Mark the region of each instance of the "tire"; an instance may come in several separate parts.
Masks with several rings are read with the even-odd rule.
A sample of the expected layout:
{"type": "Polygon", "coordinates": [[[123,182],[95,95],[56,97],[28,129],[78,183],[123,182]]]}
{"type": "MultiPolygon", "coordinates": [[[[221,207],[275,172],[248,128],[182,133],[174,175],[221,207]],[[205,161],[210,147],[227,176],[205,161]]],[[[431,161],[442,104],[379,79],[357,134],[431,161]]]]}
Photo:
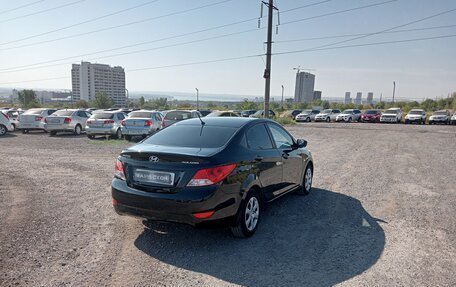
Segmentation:
{"type": "Polygon", "coordinates": [[[4,136],[7,132],[7,130],[6,126],[5,126],[1,124],[0,125],[0,136],[4,136]]]}
{"type": "Polygon", "coordinates": [[[16,125],[15,124],[11,124],[13,128],[12,132],[16,131],[16,125]]]}
{"type": "Polygon", "coordinates": [[[231,231],[234,236],[240,238],[246,238],[250,237],[254,234],[258,227],[260,221],[261,215],[262,204],[260,196],[258,191],[251,189],[248,193],[245,199],[242,203],[238,212],[238,219],[235,225],[230,228],[231,231]]]}
{"type": "Polygon", "coordinates": [[[122,139],[122,133],[120,127],[118,130],[117,128],[116,134],[114,136],[115,139],[122,139]]]}
{"type": "Polygon", "coordinates": [[[51,131],[50,134],[50,136],[55,136],[56,134],[56,132],[55,131],[51,131]]]}
{"type": "Polygon", "coordinates": [[[130,135],[126,135],[124,136],[127,141],[131,141],[131,137],[132,138],[130,135]]]}
{"type": "Polygon", "coordinates": [[[76,125],[74,132],[75,135],[80,135],[82,131],[81,125],[80,127],[79,123],[78,125],[76,125]]]}
{"type": "Polygon", "coordinates": [[[310,122],[311,121],[310,117],[307,117],[306,120],[306,122],[310,122]]]}
{"type": "Polygon", "coordinates": [[[313,172],[313,168],[311,164],[308,164],[306,168],[304,173],[303,182],[302,186],[298,189],[296,193],[302,195],[307,195],[310,193],[312,186],[313,172]]]}
{"type": "Polygon", "coordinates": [[[352,122],[352,118],[350,117],[349,116],[348,122],[351,123],[352,122]]]}
{"type": "Polygon", "coordinates": [[[330,117],[327,117],[326,122],[330,122],[331,121],[330,117]]]}

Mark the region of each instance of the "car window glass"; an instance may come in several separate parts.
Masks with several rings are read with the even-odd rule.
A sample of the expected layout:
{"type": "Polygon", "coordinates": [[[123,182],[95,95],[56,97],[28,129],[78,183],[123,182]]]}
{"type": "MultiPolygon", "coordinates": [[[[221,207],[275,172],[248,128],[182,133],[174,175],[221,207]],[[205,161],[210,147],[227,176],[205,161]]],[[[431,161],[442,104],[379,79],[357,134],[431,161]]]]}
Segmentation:
{"type": "Polygon", "coordinates": [[[57,111],[55,110],[48,110],[47,113],[49,115],[53,114],[53,113],[57,111]]]}
{"type": "Polygon", "coordinates": [[[293,144],[293,140],[291,136],[288,133],[278,126],[272,124],[268,124],[269,127],[273,138],[277,148],[282,149],[286,148],[290,148],[293,144]]]}
{"type": "Polygon", "coordinates": [[[117,114],[117,116],[119,120],[123,120],[125,117],[122,113],[118,113],[120,114],[117,114]]]}
{"type": "Polygon", "coordinates": [[[88,112],[86,111],[84,112],[87,118],[90,118],[91,116],[92,115],[88,112]]]}
{"type": "Polygon", "coordinates": [[[256,150],[262,150],[271,149],[274,147],[273,146],[268,133],[265,126],[262,124],[258,124],[249,129],[246,133],[246,137],[247,143],[249,148],[256,150]]]}

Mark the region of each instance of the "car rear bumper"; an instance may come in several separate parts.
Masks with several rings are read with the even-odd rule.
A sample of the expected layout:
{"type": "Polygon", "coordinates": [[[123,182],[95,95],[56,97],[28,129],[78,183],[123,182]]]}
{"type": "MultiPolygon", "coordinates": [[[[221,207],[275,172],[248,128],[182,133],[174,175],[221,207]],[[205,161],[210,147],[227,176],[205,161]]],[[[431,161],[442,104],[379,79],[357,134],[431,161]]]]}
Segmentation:
{"type": "Polygon", "coordinates": [[[46,131],[64,132],[73,132],[75,128],[74,126],[66,125],[60,125],[62,124],[55,125],[45,124],[44,127],[46,131]]]}
{"type": "Polygon", "coordinates": [[[398,122],[398,119],[396,118],[380,118],[380,122],[390,122],[394,123],[398,122]]]}
{"type": "Polygon", "coordinates": [[[151,134],[153,132],[149,129],[151,128],[142,128],[126,127],[122,126],[121,129],[122,134],[125,135],[130,135],[134,136],[145,135],[151,134]]]}
{"type": "Polygon", "coordinates": [[[38,122],[34,123],[36,122],[27,123],[19,122],[18,129],[36,130],[45,130],[44,123],[38,122]]]}
{"type": "Polygon", "coordinates": [[[91,135],[111,135],[116,134],[117,130],[117,128],[98,128],[90,127],[86,126],[86,134],[91,135]]]}
{"type": "Polygon", "coordinates": [[[176,193],[170,193],[148,192],[133,188],[127,185],[125,181],[114,178],[112,181],[112,191],[113,205],[116,212],[120,215],[126,215],[154,220],[188,224],[194,226],[229,226],[234,222],[241,200],[240,193],[224,193],[222,185],[218,185],[200,188],[186,188],[176,193]],[[215,210],[215,212],[210,218],[204,219],[200,219],[193,216],[194,213],[209,211],[215,210]]]}

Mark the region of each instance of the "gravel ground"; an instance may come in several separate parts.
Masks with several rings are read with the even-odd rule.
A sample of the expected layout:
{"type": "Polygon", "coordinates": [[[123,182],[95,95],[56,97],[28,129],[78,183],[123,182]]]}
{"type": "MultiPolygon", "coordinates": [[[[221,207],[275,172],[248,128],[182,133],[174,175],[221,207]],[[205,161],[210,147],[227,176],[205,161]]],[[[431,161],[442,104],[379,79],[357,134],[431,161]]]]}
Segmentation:
{"type": "Polygon", "coordinates": [[[235,239],[225,230],[199,230],[183,225],[147,222],[134,218],[117,216],[111,207],[110,186],[116,154],[129,145],[126,141],[89,140],[84,136],[66,136],[50,137],[44,133],[10,134],[0,139],[0,286],[303,286],[456,286],[456,126],[407,126],[403,125],[311,123],[287,127],[297,137],[307,139],[315,161],[314,189],[308,197],[289,195],[273,203],[263,215],[261,224],[254,237],[246,240],[235,239]]]}

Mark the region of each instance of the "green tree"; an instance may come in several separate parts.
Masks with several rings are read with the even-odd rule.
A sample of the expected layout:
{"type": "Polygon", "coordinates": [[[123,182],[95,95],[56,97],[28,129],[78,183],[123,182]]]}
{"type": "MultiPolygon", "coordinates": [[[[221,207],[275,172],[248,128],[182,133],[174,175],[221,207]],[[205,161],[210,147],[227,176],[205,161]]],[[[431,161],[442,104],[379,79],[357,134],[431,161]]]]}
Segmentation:
{"type": "Polygon", "coordinates": [[[23,90],[18,92],[18,99],[22,106],[22,107],[27,108],[31,108],[31,106],[35,106],[39,105],[38,100],[37,102],[36,94],[34,90],[23,90]]]}
{"type": "Polygon", "coordinates": [[[83,100],[79,100],[79,101],[75,103],[75,107],[78,108],[89,108],[89,103],[87,101],[83,100]]]}
{"type": "Polygon", "coordinates": [[[241,103],[236,105],[236,109],[243,110],[259,110],[260,108],[259,104],[252,101],[247,100],[249,99],[244,99],[241,103]]]}
{"type": "Polygon", "coordinates": [[[113,102],[112,99],[107,96],[106,92],[98,92],[95,96],[95,97],[90,104],[96,108],[103,109],[110,108],[113,106],[113,102]]]}
{"type": "Polygon", "coordinates": [[[141,109],[144,107],[145,101],[145,99],[142,95],[141,98],[139,100],[139,105],[141,109]]]}
{"type": "Polygon", "coordinates": [[[327,100],[323,101],[322,100],[322,105],[324,109],[326,109],[330,108],[330,104],[329,101],[325,101],[327,100]]]}

